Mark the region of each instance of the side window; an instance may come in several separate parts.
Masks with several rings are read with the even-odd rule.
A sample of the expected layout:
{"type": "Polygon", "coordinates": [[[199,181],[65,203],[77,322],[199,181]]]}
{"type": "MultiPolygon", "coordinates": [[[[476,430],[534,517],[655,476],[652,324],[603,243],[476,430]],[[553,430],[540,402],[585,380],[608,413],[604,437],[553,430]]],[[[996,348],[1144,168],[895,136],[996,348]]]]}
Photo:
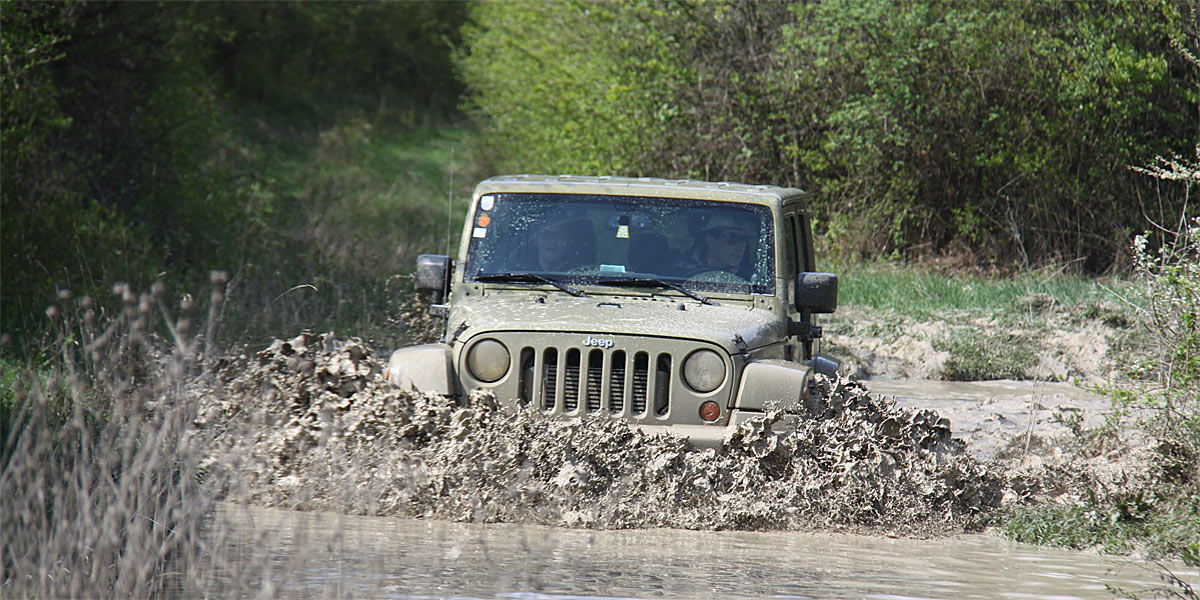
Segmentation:
{"type": "Polygon", "coordinates": [[[795,274],[804,270],[804,264],[802,260],[803,253],[798,251],[800,240],[797,234],[797,228],[796,217],[790,214],[787,218],[785,237],[785,242],[790,263],[790,268],[792,272],[788,274],[788,278],[793,278],[795,274]]]}
{"type": "Polygon", "coordinates": [[[811,227],[809,219],[807,215],[802,213],[796,215],[796,223],[797,229],[795,237],[797,248],[797,254],[800,259],[799,265],[801,271],[816,271],[817,269],[813,254],[813,242],[811,238],[811,227]]]}

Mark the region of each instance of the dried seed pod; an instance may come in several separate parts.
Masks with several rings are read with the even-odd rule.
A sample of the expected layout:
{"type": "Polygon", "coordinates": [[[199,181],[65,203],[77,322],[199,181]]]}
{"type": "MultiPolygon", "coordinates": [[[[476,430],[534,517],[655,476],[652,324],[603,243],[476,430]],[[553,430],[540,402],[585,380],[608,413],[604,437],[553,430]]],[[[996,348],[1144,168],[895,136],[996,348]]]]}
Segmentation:
{"type": "Polygon", "coordinates": [[[194,309],[195,305],[193,298],[190,294],[186,294],[181,300],[180,306],[181,310],[185,313],[190,313],[194,309]]]}
{"type": "Polygon", "coordinates": [[[165,293],[165,284],[161,281],[156,281],[151,287],[151,293],[154,299],[160,299],[165,293]]]}
{"type": "Polygon", "coordinates": [[[228,280],[228,275],[226,271],[219,270],[210,271],[210,280],[212,284],[217,286],[224,285],[228,280]]]}
{"type": "Polygon", "coordinates": [[[51,305],[46,309],[45,314],[52,320],[57,320],[61,314],[57,306],[51,305]]]}
{"type": "Polygon", "coordinates": [[[68,302],[72,297],[72,292],[68,289],[65,288],[58,290],[57,295],[58,299],[62,302],[68,302]]]}
{"type": "Polygon", "coordinates": [[[93,298],[89,296],[84,296],[80,302],[81,306],[85,309],[90,309],[94,308],[95,302],[93,298]]]}

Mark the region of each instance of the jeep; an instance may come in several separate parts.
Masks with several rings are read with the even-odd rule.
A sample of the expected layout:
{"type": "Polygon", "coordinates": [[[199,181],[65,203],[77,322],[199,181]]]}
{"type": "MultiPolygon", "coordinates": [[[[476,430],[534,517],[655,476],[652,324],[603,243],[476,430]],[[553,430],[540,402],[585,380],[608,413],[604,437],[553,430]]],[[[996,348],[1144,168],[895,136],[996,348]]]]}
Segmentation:
{"type": "Polygon", "coordinates": [[[834,375],[839,362],[817,353],[821,332],[812,315],[836,310],[837,276],[816,271],[812,233],[801,190],[761,185],[639,178],[518,175],[486,179],[475,188],[456,257],[424,254],[417,259],[416,288],[430,302],[428,310],[445,321],[440,342],[399,349],[391,355],[385,376],[393,387],[457,397],[477,389],[491,391],[502,405],[527,407],[557,418],[612,418],[653,433],[668,432],[684,436],[696,447],[718,447],[739,424],[771,410],[798,412],[808,400],[814,371],[834,375]]]}

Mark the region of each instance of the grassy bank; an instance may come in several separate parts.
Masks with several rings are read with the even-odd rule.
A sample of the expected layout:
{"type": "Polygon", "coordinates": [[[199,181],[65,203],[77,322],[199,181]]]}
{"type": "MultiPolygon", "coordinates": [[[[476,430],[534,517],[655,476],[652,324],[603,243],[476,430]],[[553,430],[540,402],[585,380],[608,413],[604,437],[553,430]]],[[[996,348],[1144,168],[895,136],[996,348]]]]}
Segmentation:
{"type": "Polygon", "coordinates": [[[453,122],[415,123],[385,119],[353,118],[315,133],[276,131],[257,142],[264,156],[262,181],[271,207],[271,226],[278,234],[262,253],[243,264],[228,267],[233,277],[223,336],[228,342],[260,344],[275,336],[287,336],[304,329],[351,332],[381,347],[394,347],[407,340],[403,324],[398,322],[399,304],[410,295],[412,269],[418,253],[445,252],[448,225],[452,225],[450,235],[456,239],[469,193],[479,172],[473,157],[472,130],[453,122]]]}
{"type": "Polygon", "coordinates": [[[840,276],[839,311],[827,318],[831,354],[838,355],[858,375],[970,381],[1004,379],[1068,380],[1097,385],[1116,373],[1134,347],[1144,344],[1138,328],[1132,326],[1135,310],[1126,299],[1136,291],[1132,282],[1115,277],[1095,278],[1068,273],[1060,267],[1000,276],[918,266],[881,263],[832,265],[840,276]]]}
{"type": "Polygon", "coordinates": [[[1066,268],[1054,267],[1022,272],[1004,277],[988,276],[901,264],[877,263],[835,264],[831,266],[839,275],[839,304],[867,306],[877,310],[893,311],[917,318],[937,317],[958,311],[967,311],[983,315],[1017,318],[1030,318],[1039,301],[1043,303],[1051,302],[1061,306],[1094,305],[1114,300],[1112,288],[1121,289],[1124,284],[1118,280],[1090,277],[1069,273],[1066,268]]]}

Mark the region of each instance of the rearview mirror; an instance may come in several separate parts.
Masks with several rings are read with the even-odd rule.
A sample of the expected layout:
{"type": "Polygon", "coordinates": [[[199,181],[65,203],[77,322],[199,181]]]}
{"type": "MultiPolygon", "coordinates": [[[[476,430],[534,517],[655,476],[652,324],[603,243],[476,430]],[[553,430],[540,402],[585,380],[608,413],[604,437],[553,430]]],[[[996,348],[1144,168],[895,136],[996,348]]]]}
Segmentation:
{"type": "Polygon", "coordinates": [[[451,259],[445,255],[421,254],[416,261],[415,285],[417,292],[430,293],[432,304],[440,304],[444,299],[448,291],[451,259]]]}
{"type": "Polygon", "coordinates": [[[798,313],[825,314],[835,312],[837,307],[838,283],[837,275],[832,273],[806,272],[797,274],[795,286],[795,308],[798,313]]]}

